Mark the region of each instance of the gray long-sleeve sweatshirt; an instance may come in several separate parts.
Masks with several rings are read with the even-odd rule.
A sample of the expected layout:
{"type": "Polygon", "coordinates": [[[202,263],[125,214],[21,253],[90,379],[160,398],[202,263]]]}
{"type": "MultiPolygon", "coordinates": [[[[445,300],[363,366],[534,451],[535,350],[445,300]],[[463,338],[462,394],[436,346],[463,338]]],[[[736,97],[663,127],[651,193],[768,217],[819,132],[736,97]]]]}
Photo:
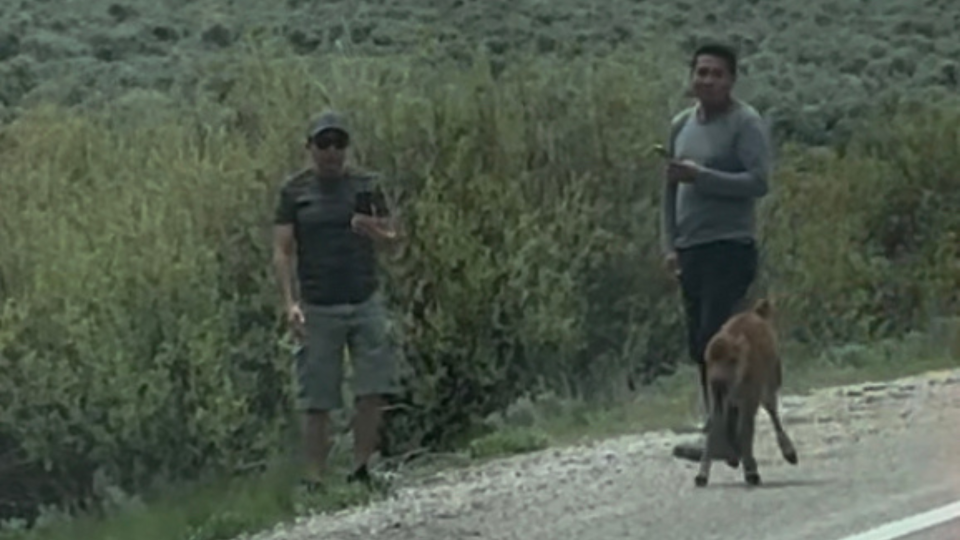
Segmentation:
{"type": "Polygon", "coordinates": [[[699,116],[695,105],[676,115],[672,120],[670,140],[667,147],[672,158],[693,160],[705,168],[692,183],[672,183],[665,180],[665,188],[662,204],[662,246],[665,253],[720,240],[747,241],[756,239],[756,201],[767,194],[773,159],[771,142],[767,126],[760,114],[749,104],[736,99],[729,112],[705,122],[699,116]]]}

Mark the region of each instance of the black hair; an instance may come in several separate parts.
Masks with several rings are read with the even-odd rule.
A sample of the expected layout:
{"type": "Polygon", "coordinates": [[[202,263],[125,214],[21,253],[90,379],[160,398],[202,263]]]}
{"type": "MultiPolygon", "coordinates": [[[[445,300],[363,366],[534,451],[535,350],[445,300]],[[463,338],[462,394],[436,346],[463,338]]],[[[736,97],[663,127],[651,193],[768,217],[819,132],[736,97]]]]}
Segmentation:
{"type": "Polygon", "coordinates": [[[732,76],[737,76],[738,61],[736,51],[731,47],[717,43],[711,43],[700,46],[695,52],[692,57],[690,65],[691,70],[695,68],[699,57],[705,55],[719,57],[725,61],[732,76]]]}

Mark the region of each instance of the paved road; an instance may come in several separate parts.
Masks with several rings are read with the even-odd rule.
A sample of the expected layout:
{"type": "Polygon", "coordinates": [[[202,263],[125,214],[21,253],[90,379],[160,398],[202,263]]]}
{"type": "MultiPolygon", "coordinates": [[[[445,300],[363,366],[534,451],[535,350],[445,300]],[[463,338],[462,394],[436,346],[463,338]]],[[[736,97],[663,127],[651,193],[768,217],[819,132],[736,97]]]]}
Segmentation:
{"type": "Polygon", "coordinates": [[[960,500],[953,503],[878,526],[843,539],[843,540],[954,540],[960,538],[960,500]]]}
{"type": "MultiPolygon", "coordinates": [[[[955,412],[941,421],[920,425],[889,438],[877,433],[818,457],[805,459],[798,468],[768,460],[763,463],[764,487],[753,490],[744,489],[737,473],[720,464],[714,467],[714,483],[700,491],[693,486],[694,466],[679,463],[669,457],[646,456],[625,462],[610,458],[621,473],[592,480],[576,476],[554,488],[479,504],[470,515],[460,515],[379,536],[384,539],[497,538],[576,540],[664,539],[681,540],[743,539],[760,540],[839,540],[871,528],[960,500],[960,415],[955,412]],[[555,501],[564,501],[559,511],[555,501]]],[[[919,536],[914,540],[942,540],[935,536],[919,536]]],[[[960,535],[941,539],[959,540],[960,535]]]]}
{"type": "Polygon", "coordinates": [[[960,539],[960,517],[958,519],[939,526],[923,530],[914,534],[902,537],[902,540],[956,540],[960,539]]]}
{"type": "MultiPolygon", "coordinates": [[[[861,397],[831,404],[829,410],[794,417],[788,427],[800,453],[800,466],[791,466],[779,459],[766,416],[758,423],[758,453],[764,485],[754,489],[745,488],[739,473],[720,463],[714,466],[710,487],[695,488],[696,465],[675,460],[668,451],[677,436],[665,434],[609,440],[592,446],[559,450],[507,460],[471,471],[452,473],[449,479],[409,491],[384,504],[338,516],[324,516],[268,537],[277,540],[447,540],[456,539],[593,540],[660,539],[683,540],[846,540],[887,523],[908,518],[960,500],[960,382],[960,378],[933,391],[925,382],[903,385],[880,397],[850,392],[861,397]]],[[[866,537],[855,540],[959,540],[959,520],[913,534],[866,537]]]]}

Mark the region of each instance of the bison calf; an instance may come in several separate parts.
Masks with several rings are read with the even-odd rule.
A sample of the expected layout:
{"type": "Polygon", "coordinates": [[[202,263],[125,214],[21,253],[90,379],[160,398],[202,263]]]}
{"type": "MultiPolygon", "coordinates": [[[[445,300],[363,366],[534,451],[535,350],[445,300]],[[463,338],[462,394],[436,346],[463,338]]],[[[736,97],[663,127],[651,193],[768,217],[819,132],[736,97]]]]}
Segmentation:
{"type": "Polygon", "coordinates": [[[708,435],[695,484],[700,487],[707,486],[712,459],[711,448],[722,446],[713,437],[729,437],[729,444],[737,456],[727,459],[735,465],[738,457],[742,464],[745,483],[758,486],[761,480],[753,450],[756,414],[760,405],[767,411],[776,432],[778,446],[785,460],[795,466],[799,461],[792,441],[783,428],[778,411],[778,396],[782,383],[782,368],[776,334],[771,319],[773,309],[767,300],[761,299],[749,310],[731,317],[710,341],[705,352],[710,413],[708,423],[721,422],[724,426],[708,425],[708,435]]]}

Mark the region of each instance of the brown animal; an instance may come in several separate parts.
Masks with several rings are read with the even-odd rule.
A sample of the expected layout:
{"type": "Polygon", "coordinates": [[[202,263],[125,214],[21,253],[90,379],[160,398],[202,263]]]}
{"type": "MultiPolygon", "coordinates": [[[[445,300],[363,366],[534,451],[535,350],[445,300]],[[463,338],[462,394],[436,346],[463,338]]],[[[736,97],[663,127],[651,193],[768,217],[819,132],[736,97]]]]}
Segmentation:
{"type": "Polygon", "coordinates": [[[777,337],[772,321],[772,307],[769,301],[761,299],[749,310],[731,317],[710,341],[705,352],[710,410],[708,423],[723,422],[723,429],[708,429],[709,434],[695,482],[698,487],[707,486],[712,460],[716,458],[708,450],[719,445],[709,437],[727,436],[736,456],[726,458],[729,464],[736,466],[738,460],[742,462],[745,483],[757,486],[761,481],[753,451],[756,413],[761,405],[767,411],[776,432],[777,442],[784,459],[795,466],[799,461],[793,444],[783,427],[778,410],[778,399],[782,381],[782,368],[777,337]]]}

